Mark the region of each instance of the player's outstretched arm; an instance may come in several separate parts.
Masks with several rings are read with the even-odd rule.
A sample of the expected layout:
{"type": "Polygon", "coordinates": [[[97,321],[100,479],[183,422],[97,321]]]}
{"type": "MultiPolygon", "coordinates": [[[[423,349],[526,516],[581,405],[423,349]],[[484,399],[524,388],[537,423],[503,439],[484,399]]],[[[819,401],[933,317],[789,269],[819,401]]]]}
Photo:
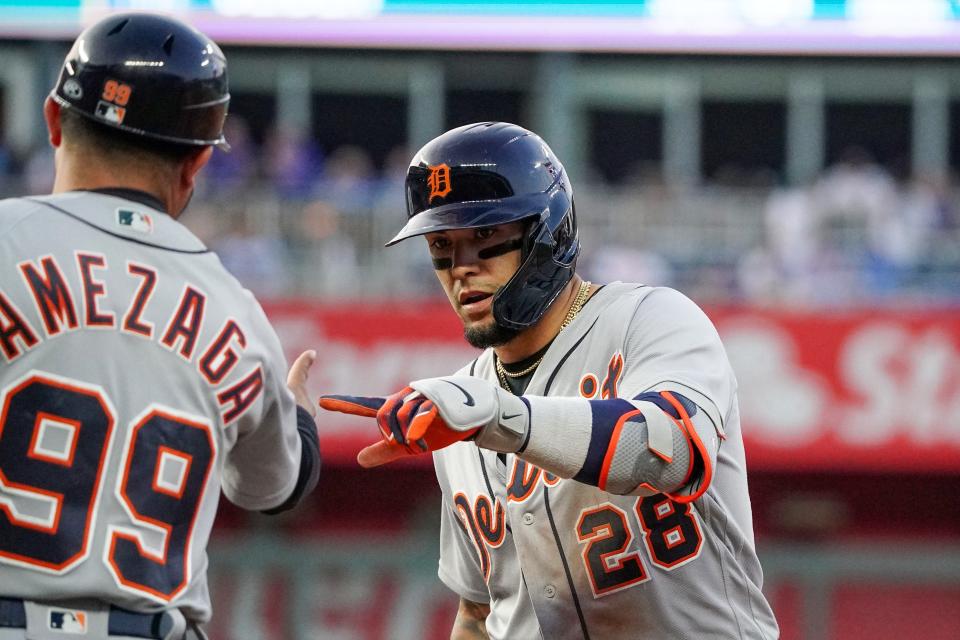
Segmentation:
{"type": "Polygon", "coordinates": [[[451,631],[451,640],[487,640],[488,636],[485,625],[485,621],[490,612],[490,605],[474,602],[461,598],[456,618],[451,631]]]}
{"type": "Polygon", "coordinates": [[[443,448],[457,441],[473,439],[478,446],[516,455],[558,476],[597,486],[612,493],[646,495],[664,492],[678,500],[690,501],[700,496],[709,484],[717,445],[715,429],[693,402],[681,395],[667,391],[644,393],[630,401],[623,399],[597,400],[569,397],[515,396],[483,379],[465,376],[451,376],[414,381],[410,386],[388,398],[364,398],[349,396],[326,396],[320,399],[321,408],[377,418],[383,440],[366,448],[357,458],[365,468],[387,463],[405,456],[443,448]]]}

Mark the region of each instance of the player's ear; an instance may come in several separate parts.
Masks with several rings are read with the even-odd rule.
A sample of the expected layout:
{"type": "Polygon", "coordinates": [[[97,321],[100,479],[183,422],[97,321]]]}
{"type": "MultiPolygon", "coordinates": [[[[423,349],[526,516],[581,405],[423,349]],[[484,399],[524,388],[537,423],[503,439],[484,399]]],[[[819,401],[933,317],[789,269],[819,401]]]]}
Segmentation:
{"type": "Polygon", "coordinates": [[[213,146],[208,146],[195,153],[191,154],[182,161],[180,169],[180,186],[188,193],[192,192],[195,185],[196,177],[200,171],[209,161],[213,152],[213,146]]]}
{"type": "Polygon", "coordinates": [[[52,147],[58,148],[62,141],[62,132],[60,120],[61,106],[49,96],[45,101],[44,106],[44,116],[49,134],[48,138],[52,147]]]}

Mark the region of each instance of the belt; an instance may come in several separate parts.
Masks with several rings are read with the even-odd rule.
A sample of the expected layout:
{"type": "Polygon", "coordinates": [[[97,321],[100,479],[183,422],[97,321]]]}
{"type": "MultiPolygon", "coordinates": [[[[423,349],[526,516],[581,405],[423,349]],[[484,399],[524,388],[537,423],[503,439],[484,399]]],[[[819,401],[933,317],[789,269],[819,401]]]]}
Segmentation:
{"type": "MultiPolygon", "coordinates": [[[[108,631],[109,635],[126,636],[162,640],[171,629],[173,624],[169,614],[162,612],[151,614],[132,612],[111,605],[108,616],[108,631]]],[[[0,628],[26,628],[27,624],[26,610],[22,599],[0,597],[0,628]]]]}

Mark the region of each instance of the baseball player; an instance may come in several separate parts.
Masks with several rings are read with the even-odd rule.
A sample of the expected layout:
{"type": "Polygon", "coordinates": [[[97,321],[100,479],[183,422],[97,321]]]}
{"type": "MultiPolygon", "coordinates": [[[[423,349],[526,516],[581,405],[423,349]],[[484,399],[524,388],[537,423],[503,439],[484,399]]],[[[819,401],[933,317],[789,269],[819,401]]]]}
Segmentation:
{"type": "Polygon", "coordinates": [[[677,638],[776,639],[778,625],[761,591],[762,575],[755,551],[734,377],[715,328],[695,304],[674,290],[620,282],[597,286],[574,274],[579,245],[572,187],[559,161],[540,137],[511,123],[483,123],[456,128],[429,142],[413,159],[405,181],[409,222],[388,245],[418,235],[426,238],[436,273],[472,345],[486,350],[453,376],[419,380],[387,398],[324,396],[322,407],[376,418],[383,438],[360,453],[359,462],[368,467],[432,450],[442,496],[440,579],[461,597],[453,638],[677,638]]]}
{"type": "Polygon", "coordinates": [[[221,491],[238,507],[272,513],[290,508],[317,484],[320,462],[317,433],[304,382],[316,353],[302,353],[288,373],[278,339],[257,302],[178,220],[193,192],[195,178],[216,146],[226,146],[222,131],[229,98],[225,59],[216,44],[187,25],[166,17],[140,13],[108,16],[82,33],[67,56],[60,78],[43,108],[51,142],[56,151],[56,176],[53,195],[0,200],[0,565],[0,639],[153,638],[168,640],[204,637],[198,626],[210,618],[206,548],[221,491]]]}

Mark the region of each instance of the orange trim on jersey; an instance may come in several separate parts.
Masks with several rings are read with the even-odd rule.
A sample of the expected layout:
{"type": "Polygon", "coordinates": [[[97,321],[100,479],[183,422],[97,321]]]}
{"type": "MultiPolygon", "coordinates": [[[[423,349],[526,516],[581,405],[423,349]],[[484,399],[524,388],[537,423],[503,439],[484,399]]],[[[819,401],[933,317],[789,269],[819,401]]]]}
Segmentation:
{"type": "Polygon", "coordinates": [[[587,543],[580,553],[595,599],[611,594],[649,580],[650,576],[640,556],[639,551],[626,553],[634,537],[626,517],[626,512],[608,502],[589,509],[582,510],[575,528],[579,543],[587,543]],[[618,549],[600,555],[600,562],[605,573],[623,568],[630,562],[634,562],[640,574],[635,578],[618,583],[614,586],[602,588],[596,583],[589,556],[594,544],[613,537],[614,533],[610,524],[594,527],[586,535],[580,531],[584,520],[587,516],[604,511],[614,513],[621,521],[625,535],[623,543],[618,549]],[[612,558],[614,562],[612,566],[609,562],[612,558]]]}
{"type": "Polygon", "coordinates": [[[680,526],[678,526],[668,530],[664,533],[664,539],[665,543],[668,548],[673,548],[686,541],[680,526]],[[675,542],[671,542],[669,538],[671,533],[676,532],[680,536],[675,542]]]}
{"type": "MultiPolygon", "coordinates": [[[[38,487],[12,482],[0,470],[0,479],[6,487],[17,489],[34,494],[38,494],[54,500],[54,514],[52,523],[48,526],[18,519],[12,508],[0,502],[0,510],[6,513],[10,521],[20,527],[55,535],[58,530],[64,495],[60,493],[46,490],[38,487]]],[[[55,569],[61,569],[64,565],[55,565],[17,554],[0,551],[0,556],[14,558],[31,565],[40,566],[55,569]]]]}
{"type": "Polygon", "coordinates": [[[628,419],[639,414],[642,416],[642,412],[637,408],[622,415],[615,426],[611,435],[600,471],[598,478],[598,488],[605,491],[610,467],[614,458],[621,433],[625,423],[628,419]]]}
{"type": "Polygon", "coordinates": [[[150,267],[132,262],[127,262],[127,273],[142,279],[121,322],[122,330],[145,338],[152,339],[154,330],[154,323],[142,319],[142,315],[153,294],[158,278],[156,270],[150,267]]]}
{"type": "Polygon", "coordinates": [[[11,362],[22,355],[21,346],[26,351],[32,349],[39,341],[35,331],[25,319],[19,308],[0,291],[0,348],[3,352],[7,362],[11,362]]]}
{"type": "Polygon", "coordinates": [[[582,377],[579,387],[579,392],[582,397],[588,399],[594,398],[600,388],[600,384],[597,376],[591,373],[588,373],[582,377]],[[589,384],[589,388],[585,388],[588,382],[589,384]]]}
{"type": "Polygon", "coordinates": [[[175,311],[169,320],[163,336],[160,342],[167,348],[178,353],[183,358],[189,362],[192,358],[198,337],[202,328],[207,297],[203,292],[188,284],[184,288],[175,311]],[[179,350],[176,346],[180,342],[179,350]]]}
{"type": "MultiPolygon", "coordinates": [[[[159,409],[153,409],[133,427],[128,449],[124,454],[125,462],[121,481],[117,488],[117,493],[123,502],[134,523],[148,523],[164,531],[163,546],[158,556],[142,546],[139,536],[115,530],[111,532],[109,550],[106,559],[116,580],[129,589],[138,592],[152,595],[165,602],[171,601],[186,589],[189,584],[191,560],[190,554],[193,535],[200,512],[200,504],[207,491],[212,470],[216,462],[216,445],[211,431],[212,427],[207,424],[190,420],[159,409]],[[180,582],[168,593],[163,593],[149,586],[125,577],[115,559],[115,549],[118,538],[134,543],[141,556],[166,566],[172,529],[172,525],[140,514],[126,492],[131,464],[133,459],[133,452],[140,429],[154,418],[158,416],[183,426],[202,430],[208,441],[211,455],[193,512],[183,551],[183,571],[180,582]]],[[[158,470],[154,469],[154,484],[158,470]]],[[[189,478],[184,477],[184,487],[189,478]]],[[[160,492],[170,495],[166,490],[160,492]]]]}
{"type": "Polygon", "coordinates": [[[674,513],[675,509],[672,501],[668,500],[665,500],[655,506],[654,510],[658,519],[663,519],[668,517],[674,513]]]}
{"type": "Polygon", "coordinates": [[[79,325],[73,297],[60,267],[53,256],[47,255],[39,260],[43,273],[29,260],[21,262],[18,266],[43,323],[48,337],[55,336],[61,332],[65,323],[67,330],[77,329],[79,325]]]}
{"type": "MultiPolygon", "coordinates": [[[[162,529],[166,532],[164,536],[163,549],[158,556],[140,547],[139,537],[120,534],[114,534],[112,538],[121,537],[135,541],[142,554],[161,563],[165,563],[170,532],[172,528],[169,524],[158,521],[154,519],[142,516],[137,510],[127,494],[129,476],[133,455],[133,451],[136,446],[140,429],[147,423],[158,415],[168,418],[170,417],[155,410],[149,413],[132,428],[128,449],[124,453],[125,464],[118,488],[118,492],[128,511],[133,517],[134,521],[145,521],[162,529]]],[[[111,551],[109,557],[113,566],[113,542],[111,542],[111,551]]],[[[117,575],[121,582],[124,582],[121,572],[117,568],[117,575]]],[[[156,469],[154,469],[154,479],[156,473],[156,469]]]]}
{"type": "MultiPolygon", "coordinates": [[[[115,417],[100,390],[88,388],[40,375],[31,375],[5,394],[3,407],[0,411],[0,437],[6,425],[10,403],[13,397],[23,389],[36,382],[71,391],[95,398],[103,411],[107,424],[103,443],[87,508],[80,548],[74,555],[58,564],[42,561],[16,553],[0,551],[0,555],[28,565],[40,567],[59,572],[66,571],[87,557],[92,535],[91,525],[103,475],[103,471],[115,424],[115,417]]],[[[0,471],[0,479],[6,486],[45,496],[55,501],[55,511],[52,524],[48,527],[17,519],[12,509],[0,502],[0,510],[6,513],[10,521],[18,526],[55,535],[59,528],[63,503],[63,494],[28,485],[12,482],[0,471]]]]}
{"type": "Polygon", "coordinates": [[[510,480],[507,484],[507,498],[508,502],[523,502],[530,496],[535,489],[542,470],[538,467],[530,463],[515,457],[514,464],[511,474],[510,480]],[[517,476],[518,469],[522,474],[518,480],[517,476]]]}
{"type": "MultiPolygon", "coordinates": [[[[680,503],[688,503],[694,501],[703,495],[711,483],[713,472],[712,464],[705,447],[693,425],[687,412],[683,406],[670,391],[659,391],[660,395],[666,399],[677,411],[681,418],[681,423],[676,423],[682,427],[688,440],[700,455],[704,466],[703,477],[699,487],[695,493],[689,496],[681,496],[669,494],[664,494],[680,503]]],[[[690,481],[695,457],[691,455],[691,468],[681,487],[685,485],[690,481]]]]}
{"type": "Polygon", "coordinates": [[[601,387],[600,399],[610,399],[618,397],[619,383],[624,371],[624,360],[621,353],[617,352],[611,358],[608,364],[607,372],[601,387]]]}
{"type": "MultiPolygon", "coordinates": [[[[170,594],[166,594],[150,587],[125,578],[115,561],[116,547],[118,540],[122,539],[135,545],[140,555],[153,560],[160,564],[166,564],[167,549],[165,549],[160,557],[155,556],[147,549],[143,547],[139,537],[128,533],[113,531],[111,537],[108,552],[108,562],[115,577],[121,584],[131,590],[141,593],[149,594],[162,601],[169,602],[178,595],[188,585],[184,581],[170,594]]],[[[169,539],[171,527],[163,526],[165,533],[165,540],[169,539]]],[[[185,557],[184,562],[185,569],[184,573],[186,574],[187,559],[185,557]]]]}
{"type": "Polygon", "coordinates": [[[38,411],[35,421],[27,456],[32,459],[36,459],[66,467],[72,467],[81,427],[81,422],[38,411]],[[37,450],[41,427],[44,419],[72,427],[72,434],[68,454],[63,458],[52,456],[37,450]]]}
{"type": "MultiPolygon", "coordinates": [[[[692,523],[693,533],[696,539],[696,546],[692,551],[672,561],[664,561],[658,557],[653,541],[654,527],[649,526],[642,512],[641,507],[642,502],[657,499],[653,496],[638,500],[634,506],[637,519],[644,533],[645,542],[650,559],[655,565],[669,571],[686,564],[699,556],[703,547],[703,535],[693,507],[662,494],[662,500],[653,507],[657,523],[672,516],[688,519],[692,523]],[[678,512],[675,507],[675,503],[682,508],[682,512],[678,512]]],[[[663,539],[664,546],[668,549],[672,549],[688,541],[682,530],[682,525],[677,525],[659,534],[663,539]],[[675,530],[680,532],[680,539],[672,543],[666,537],[675,530]]]]}
{"type": "Polygon", "coordinates": [[[75,255],[83,292],[84,327],[100,327],[111,328],[115,327],[115,314],[111,311],[101,311],[98,307],[97,299],[108,294],[106,283],[95,278],[93,274],[93,269],[108,270],[107,258],[102,254],[98,254],[76,251],[75,255]]]}
{"type": "Polygon", "coordinates": [[[223,425],[229,424],[243,415],[252,406],[263,390],[264,384],[261,366],[257,365],[254,369],[249,372],[244,378],[231,387],[219,392],[216,397],[220,406],[225,408],[228,404],[233,406],[222,413],[223,425]]]}
{"type": "Polygon", "coordinates": [[[481,538],[483,537],[475,520],[475,515],[471,503],[464,492],[458,492],[453,499],[453,507],[461,522],[468,534],[472,543],[477,551],[481,569],[485,582],[488,581],[491,570],[491,559],[489,551],[481,538]]]}
{"type": "Polygon", "coordinates": [[[178,499],[182,497],[185,490],[190,469],[193,461],[193,457],[185,452],[179,451],[162,445],[158,447],[157,459],[155,465],[152,483],[152,487],[155,491],[178,499]],[[184,461],[184,468],[179,489],[175,491],[160,485],[160,474],[163,460],[165,455],[171,457],[184,461]]]}
{"type": "Polygon", "coordinates": [[[489,498],[483,494],[478,494],[474,504],[474,512],[479,531],[488,545],[494,548],[500,547],[505,537],[505,514],[502,506],[496,498],[492,507],[489,498]],[[489,522],[492,514],[493,521],[489,522]]]}
{"type": "Polygon", "coordinates": [[[242,350],[248,345],[245,335],[236,320],[232,318],[228,318],[218,334],[211,342],[198,360],[197,365],[198,370],[210,385],[214,386],[222,382],[238,363],[240,358],[236,351],[232,348],[231,343],[234,337],[242,350]]]}

